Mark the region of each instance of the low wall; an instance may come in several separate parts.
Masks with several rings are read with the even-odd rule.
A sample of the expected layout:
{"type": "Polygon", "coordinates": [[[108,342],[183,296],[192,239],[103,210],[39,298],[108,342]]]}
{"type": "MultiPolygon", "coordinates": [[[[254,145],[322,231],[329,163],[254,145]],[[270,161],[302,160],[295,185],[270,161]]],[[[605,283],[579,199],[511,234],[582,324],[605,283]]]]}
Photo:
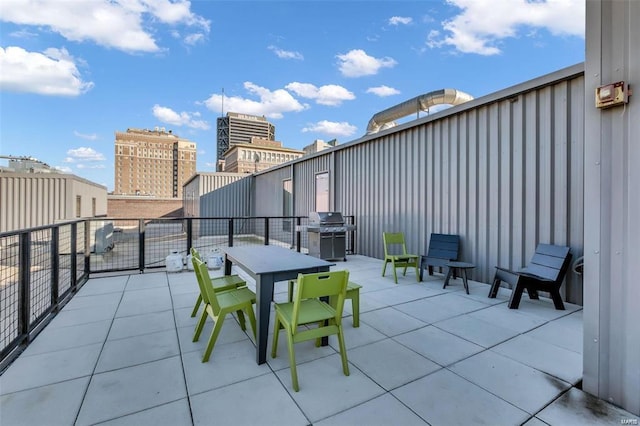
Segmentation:
{"type": "Polygon", "coordinates": [[[150,218],[173,217],[183,217],[183,200],[174,198],[155,198],[127,196],[107,196],[107,216],[113,218],[150,218]]]}

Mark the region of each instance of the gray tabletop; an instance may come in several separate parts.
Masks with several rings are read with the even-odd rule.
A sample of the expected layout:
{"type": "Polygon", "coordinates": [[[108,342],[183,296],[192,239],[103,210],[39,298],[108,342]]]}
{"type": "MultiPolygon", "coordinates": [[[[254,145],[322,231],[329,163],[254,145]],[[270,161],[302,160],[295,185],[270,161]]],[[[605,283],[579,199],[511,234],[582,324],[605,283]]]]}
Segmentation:
{"type": "Polygon", "coordinates": [[[260,246],[253,245],[251,246],[226,247],[224,251],[233,262],[241,264],[254,274],[259,275],[278,272],[290,271],[327,266],[333,266],[334,264],[318,258],[310,256],[282,247],[270,245],[260,246]]]}

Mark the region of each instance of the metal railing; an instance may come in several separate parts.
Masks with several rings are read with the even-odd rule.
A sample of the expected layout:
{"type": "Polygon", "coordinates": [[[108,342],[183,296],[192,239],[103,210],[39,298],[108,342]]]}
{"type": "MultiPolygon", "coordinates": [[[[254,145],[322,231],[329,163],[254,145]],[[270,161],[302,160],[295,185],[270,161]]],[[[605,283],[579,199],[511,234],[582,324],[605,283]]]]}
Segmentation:
{"type": "MultiPolygon", "coordinates": [[[[0,234],[0,373],[15,358],[73,296],[89,278],[91,274],[137,270],[141,273],[148,269],[164,268],[167,255],[176,251],[185,257],[192,246],[202,253],[231,246],[250,245],[278,245],[302,252],[308,252],[308,238],[304,228],[308,222],[307,216],[283,217],[168,218],[132,219],[91,218],[9,232],[0,234]]],[[[346,233],[346,250],[349,255],[355,253],[355,230],[346,233]]],[[[344,216],[346,223],[355,225],[355,216],[344,216]]]]}

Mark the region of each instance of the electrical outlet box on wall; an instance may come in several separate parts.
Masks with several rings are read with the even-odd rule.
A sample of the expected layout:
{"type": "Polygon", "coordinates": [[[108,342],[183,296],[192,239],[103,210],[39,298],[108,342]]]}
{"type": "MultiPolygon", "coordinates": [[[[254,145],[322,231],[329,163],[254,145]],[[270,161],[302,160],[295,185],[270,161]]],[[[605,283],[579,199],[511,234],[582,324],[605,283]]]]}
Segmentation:
{"type": "Polygon", "coordinates": [[[628,86],[625,82],[621,81],[597,87],[595,93],[595,106],[602,109],[624,104],[628,103],[629,90],[628,86]]]}

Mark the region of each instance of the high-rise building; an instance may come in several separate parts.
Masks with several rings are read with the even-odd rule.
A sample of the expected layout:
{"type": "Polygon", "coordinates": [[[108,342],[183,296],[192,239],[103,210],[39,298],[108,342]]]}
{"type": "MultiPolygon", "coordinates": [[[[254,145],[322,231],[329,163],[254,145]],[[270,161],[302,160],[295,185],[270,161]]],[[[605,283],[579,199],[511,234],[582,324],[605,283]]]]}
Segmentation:
{"type": "Polygon", "coordinates": [[[154,196],[162,198],[182,198],[182,186],[196,171],[196,144],[188,140],[173,134],[171,130],[167,131],[163,128],[157,127],[153,130],[129,128],[126,132],[115,132],[115,177],[114,194],[121,195],[137,195],[154,196]]]}
{"type": "Polygon", "coordinates": [[[232,112],[228,112],[226,116],[217,118],[217,157],[218,171],[224,170],[224,157],[226,152],[232,147],[237,144],[246,144],[251,143],[252,138],[258,138],[264,140],[275,141],[275,126],[266,120],[265,116],[257,116],[232,112]]]}

